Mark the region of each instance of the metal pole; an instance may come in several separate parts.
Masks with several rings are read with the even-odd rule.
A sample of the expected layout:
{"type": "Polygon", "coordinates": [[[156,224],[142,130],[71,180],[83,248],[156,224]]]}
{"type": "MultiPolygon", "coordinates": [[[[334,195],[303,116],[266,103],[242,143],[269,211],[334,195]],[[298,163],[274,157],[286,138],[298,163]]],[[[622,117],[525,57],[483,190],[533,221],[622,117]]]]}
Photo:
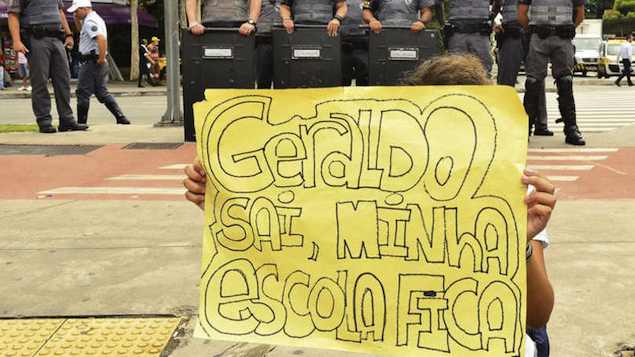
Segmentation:
{"type": "Polygon", "coordinates": [[[180,73],[179,42],[179,10],[178,5],[179,1],[175,0],[164,0],[165,25],[167,61],[167,109],[161,120],[154,125],[158,127],[171,126],[183,126],[183,114],[181,108],[180,73]]]}

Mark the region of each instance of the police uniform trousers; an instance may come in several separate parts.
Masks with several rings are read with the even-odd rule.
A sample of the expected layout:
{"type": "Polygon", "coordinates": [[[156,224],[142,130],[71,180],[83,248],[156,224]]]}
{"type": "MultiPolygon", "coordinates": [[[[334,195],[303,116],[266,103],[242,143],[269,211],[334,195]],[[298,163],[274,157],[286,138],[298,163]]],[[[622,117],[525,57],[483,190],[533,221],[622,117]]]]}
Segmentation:
{"type": "Polygon", "coordinates": [[[274,68],[273,53],[272,34],[268,34],[264,35],[256,35],[256,59],[257,89],[269,89],[272,87],[273,79],[273,66],[274,68]]]}
{"type": "MultiPolygon", "coordinates": [[[[497,35],[498,56],[498,65],[497,84],[515,87],[520,69],[522,61],[526,59],[529,42],[524,39],[528,37],[523,34],[519,36],[505,35],[497,35]]],[[[538,104],[539,108],[537,121],[535,124],[536,129],[545,131],[544,130],[548,129],[548,118],[546,104],[546,99],[545,84],[543,80],[538,104]]]]}
{"type": "Polygon", "coordinates": [[[342,39],[342,66],[343,86],[350,86],[354,78],[356,86],[368,86],[369,78],[369,52],[368,43],[369,39],[367,35],[360,35],[356,36],[344,36],[342,39]]]}
{"type": "Polygon", "coordinates": [[[31,95],[33,111],[36,117],[37,124],[41,127],[52,126],[51,107],[51,102],[48,87],[48,83],[49,77],[52,81],[55,97],[56,106],[59,117],[60,125],[74,124],[73,112],[70,105],[71,94],[70,83],[70,71],[65,48],[63,43],[59,38],[48,36],[38,37],[29,34],[29,61],[31,73],[31,81],[32,91],[31,95]]]}
{"type": "Polygon", "coordinates": [[[94,60],[88,60],[81,65],[78,84],[76,92],[77,96],[78,116],[78,122],[83,124],[87,119],[88,110],[90,105],[90,98],[94,93],[99,102],[104,104],[115,117],[117,120],[124,116],[113,96],[109,93],[107,88],[108,76],[108,64],[101,65],[94,60]]]}
{"type": "Polygon", "coordinates": [[[448,52],[451,54],[472,54],[478,57],[481,61],[487,72],[490,73],[493,65],[493,61],[491,53],[491,45],[489,36],[478,33],[469,33],[455,32],[450,37],[448,43],[448,52]]]}

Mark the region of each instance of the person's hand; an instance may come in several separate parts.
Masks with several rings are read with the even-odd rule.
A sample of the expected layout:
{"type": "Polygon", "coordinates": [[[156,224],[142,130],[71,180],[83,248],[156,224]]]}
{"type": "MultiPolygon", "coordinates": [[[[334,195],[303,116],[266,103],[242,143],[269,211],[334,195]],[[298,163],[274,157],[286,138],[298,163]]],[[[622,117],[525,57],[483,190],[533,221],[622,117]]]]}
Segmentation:
{"type": "Polygon", "coordinates": [[[411,27],[411,31],[414,32],[418,32],[424,29],[425,29],[425,24],[421,21],[416,21],[412,23],[411,27]]]}
{"type": "Polygon", "coordinates": [[[524,200],[527,207],[527,240],[530,241],[532,239],[546,227],[556,203],[555,191],[555,187],[550,180],[538,173],[531,170],[526,169],[522,178],[522,182],[527,185],[532,185],[536,190],[527,194],[524,200]]]}
{"type": "Polygon", "coordinates": [[[97,63],[97,64],[102,65],[106,64],[106,59],[104,58],[98,58],[97,63]]]}
{"type": "Polygon", "coordinates": [[[16,53],[19,52],[20,52],[26,55],[29,51],[23,43],[24,42],[19,41],[17,41],[13,43],[13,48],[16,53]]]}
{"type": "Polygon", "coordinates": [[[197,156],[192,164],[187,166],[184,170],[187,177],[183,182],[184,187],[188,190],[185,194],[186,199],[197,205],[202,209],[204,209],[205,194],[206,188],[206,174],[197,156]]]}
{"type": "Polygon", "coordinates": [[[68,49],[72,49],[74,46],[74,40],[72,36],[66,36],[65,39],[65,47],[68,49]]]}
{"type": "Polygon", "coordinates": [[[382,30],[382,23],[379,21],[375,19],[374,19],[369,22],[369,28],[375,33],[380,33],[382,30]]]}
{"type": "Polygon", "coordinates": [[[294,29],[294,21],[289,18],[285,18],[282,24],[289,34],[293,33],[294,29]]]}
{"type": "Polygon", "coordinates": [[[493,27],[493,32],[498,33],[504,32],[504,29],[502,25],[500,24],[495,24],[493,27]]]}
{"type": "Polygon", "coordinates": [[[339,29],[341,25],[341,24],[340,20],[333,18],[328,24],[326,29],[329,36],[332,37],[336,37],[338,34],[339,29]]]}
{"type": "Polygon", "coordinates": [[[254,32],[256,28],[255,26],[247,22],[246,22],[242,24],[239,30],[239,33],[244,36],[247,36],[254,32]]]}
{"type": "Polygon", "coordinates": [[[205,31],[205,27],[201,24],[197,22],[195,22],[190,25],[189,30],[192,34],[197,35],[202,35],[205,31]]]}

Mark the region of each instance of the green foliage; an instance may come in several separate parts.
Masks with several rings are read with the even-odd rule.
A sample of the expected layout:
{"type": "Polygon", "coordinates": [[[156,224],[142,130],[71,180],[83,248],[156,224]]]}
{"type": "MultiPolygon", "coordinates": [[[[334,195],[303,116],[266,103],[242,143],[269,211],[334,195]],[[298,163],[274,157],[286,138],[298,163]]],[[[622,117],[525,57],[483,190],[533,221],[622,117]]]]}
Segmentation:
{"type": "Polygon", "coordinates": [[[614,9],[618,11],[622,14],[625,15],[629,13],[630,12],[635,11],[635,0],[616,0],[614,7],[614,9]]]}
{"type": "Polygon", "coordinates": [[[631,20],[635,20],[635,11],[631,11],[627,13],[626,18],[631,20]]]}
{"type": "Polygon", "coordinates": [[[620,12],[616,10],[605,10],[603,16],[603,20],[606,21],[613,21],[621,18],[621,16],[622,16],[620,12]]]}

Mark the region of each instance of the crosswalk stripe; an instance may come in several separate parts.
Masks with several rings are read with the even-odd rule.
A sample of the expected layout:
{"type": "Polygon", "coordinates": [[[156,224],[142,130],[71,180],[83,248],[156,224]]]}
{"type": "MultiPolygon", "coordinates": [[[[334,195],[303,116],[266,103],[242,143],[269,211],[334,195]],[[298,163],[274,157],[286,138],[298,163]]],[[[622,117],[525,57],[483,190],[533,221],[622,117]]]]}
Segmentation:
{"type": "Polygon", "coordinates": [[[105,180],[128,180],[137,181],[141,180],[156,181],[168,181],[181,180],[186,177],[183,175],[120,175],[122,176],[110,177],[105,180]]]}
{"type": "Polygon", "coordinates": [[[576,176],[547,176],[548,179],[554,182],[569,182],[578,181],[576,180],[580,177],[576,176]]]}
{"type": "Polygon", "coordinates": [[[117,195],[121,194],[132,195],[182,195],[186,192],[185,188],[163,188],[141,187],[63,187],[40,192],[39,194],[57,195],[72,194],[98,194],[117,195]]]}
{"type": "Polygon", "coordinates": [[[616,148],[531,148],[527,150],[530,153],[587,153],[608,152],[616,152],[619,150],[616,148]]]}
{"type": "Polygon", "coordinates": [[[170,170],[174,170],[177,169],[182,170],[190,164],[172,164],[174,165],[169,165],[160,167],[160,169],[170,170]]]}
{"type": "Polygon", "coordinates": [[[595,166],[591,165],[531,165],[531,164],[527,166],[532,170],[541,171],[588,171],[590,170],[595,166]]]}
{"type": "Polygon", "coordinates": [[[608,156],[535,156],[529,155],[526,160],[541,161],[597,161],[606,160],[608,156]]]}

